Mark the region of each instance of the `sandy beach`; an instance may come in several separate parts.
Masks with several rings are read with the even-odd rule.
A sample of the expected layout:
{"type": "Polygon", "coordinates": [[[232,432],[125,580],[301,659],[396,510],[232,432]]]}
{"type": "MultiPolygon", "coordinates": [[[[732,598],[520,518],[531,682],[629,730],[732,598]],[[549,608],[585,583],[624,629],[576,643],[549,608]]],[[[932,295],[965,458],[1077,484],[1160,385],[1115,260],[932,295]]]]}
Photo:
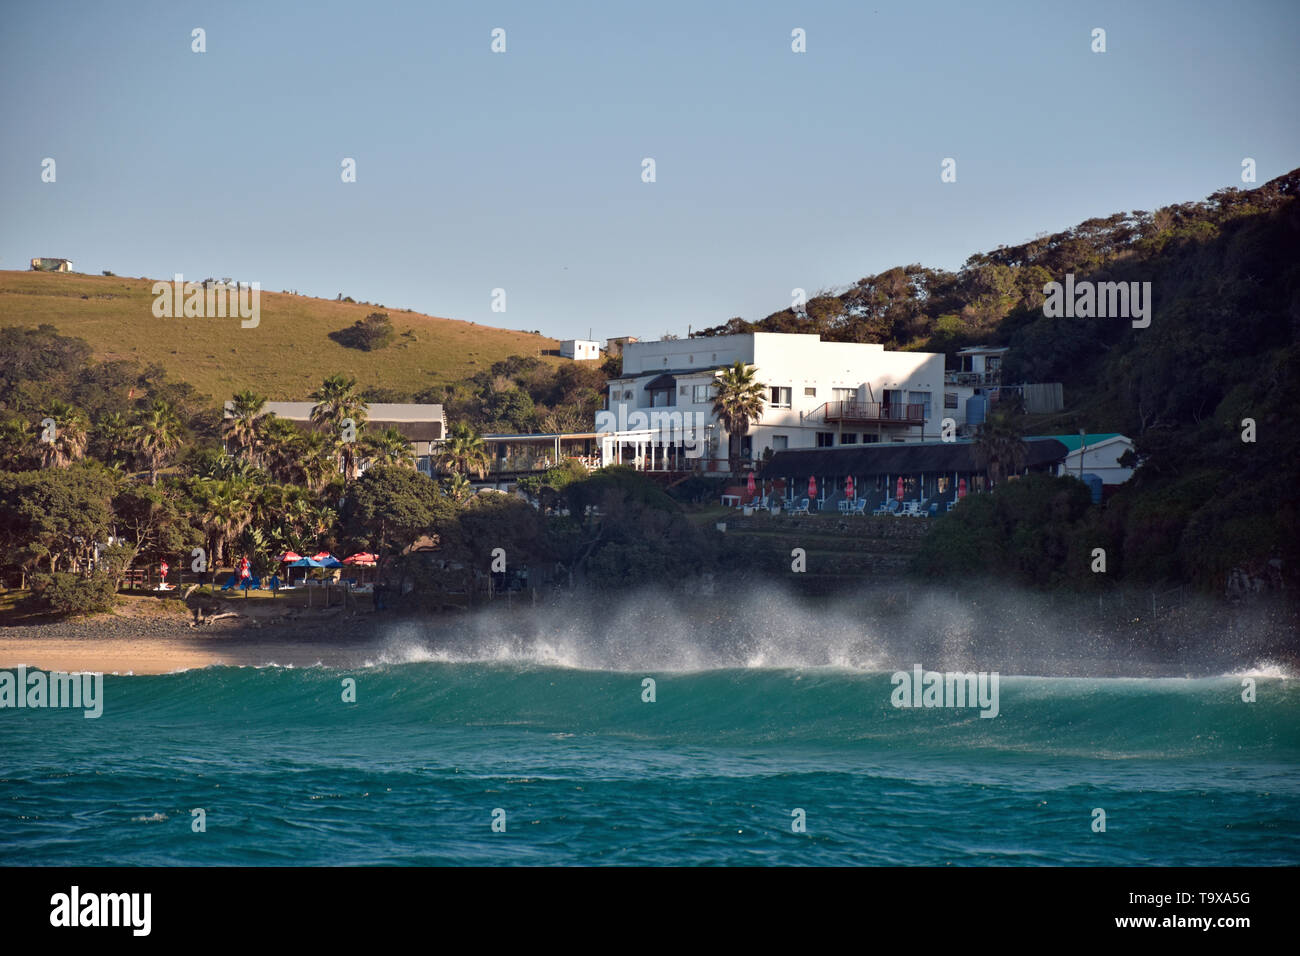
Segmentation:
{"type": "Polygon", "coordinates": [[[114,613],[57,621],[43,621],[0,627],[0,670],[23,665],[49,670],[136,674],[161,674],[213,665],[258,666],[269,664],[307,666],[319,663],[331,666],[353,666],[374,658],[384,643],[370,615],[350,613],[338,608],[297,614],[291,619],[259,612],[263,608],[253,608],[244,616],[195,627],[181,614],[138,613],[129,606],[114,613]]]}

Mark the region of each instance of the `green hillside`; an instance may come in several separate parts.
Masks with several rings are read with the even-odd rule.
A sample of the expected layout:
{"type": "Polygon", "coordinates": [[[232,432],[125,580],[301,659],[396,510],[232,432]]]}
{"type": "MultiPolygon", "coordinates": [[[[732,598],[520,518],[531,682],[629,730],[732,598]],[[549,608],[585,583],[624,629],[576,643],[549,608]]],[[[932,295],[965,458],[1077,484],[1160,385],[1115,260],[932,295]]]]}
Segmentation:
{"type": "Polygon", "coordinates": [[[534,356],[557,347],[556,340],[537,335],[381,307],[262,291],[258,327],[242,329],[237,319],[157,318],[152,313],[152,279],[0,270],[0,327],[52,325],[62,334],[86,340],[99,360],[127,359],[144,365],[161,364],[171,379],[186,382],[212,398],[223,398],[242,388],[251,388],[275,400],[301,400],[327,375],[338,371],[356,377],[361,387],[374,386],[413,394],[433,386],[461,381],[512,355],[534,356]],[[376,311],[388,312],[397,335],[390,346],[371,352],[345,347],[329,337],[376,311]]]}

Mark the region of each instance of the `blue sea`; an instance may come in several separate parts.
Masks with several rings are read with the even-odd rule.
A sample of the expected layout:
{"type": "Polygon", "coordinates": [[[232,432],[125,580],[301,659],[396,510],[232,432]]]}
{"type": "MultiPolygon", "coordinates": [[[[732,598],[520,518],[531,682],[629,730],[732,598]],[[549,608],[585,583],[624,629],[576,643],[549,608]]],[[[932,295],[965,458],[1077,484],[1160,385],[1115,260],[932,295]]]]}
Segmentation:
{"type": "Polygon", "coordinates": [[[999,715],[989,720],[974,709],[893,708],[890,672],[859,667],[758,665],[660,671],[580,667],[554,663],[425,659],[350,667],[219,666],[160,676],[107,676],[103,717],[88,720],[74,710],[0,710],[0,863],[12,865],[503,865],[574,864],[671,865],[1294,865],[1300,862],[1300,686],[1278,673],[1255,673],[1257,702],[1242,702],[1242,674],[1198,678],[1001,676],[999,715]],[[348,678],[355,680],[355,703],[343,700],[348,678]],[[654,679],[654,702],[644,701],[646,676],[654,679]],[[1094,831],[1097,808],[1105,812],[1105,832],[1094,831]],[[195,832],[195,809],[202,809],[206,830],[195,832]]]}

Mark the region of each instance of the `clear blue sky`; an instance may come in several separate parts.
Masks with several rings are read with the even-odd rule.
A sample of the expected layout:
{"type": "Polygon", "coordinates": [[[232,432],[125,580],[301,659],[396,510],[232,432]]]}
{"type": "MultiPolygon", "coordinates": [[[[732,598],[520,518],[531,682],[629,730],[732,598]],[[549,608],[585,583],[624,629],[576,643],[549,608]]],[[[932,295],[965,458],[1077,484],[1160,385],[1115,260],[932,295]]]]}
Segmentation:
{"type": "Polygon", "coordinates": [[[971,254],[1104,214],[1200,198],[1239,179],[1242,157],[1257,159],[1259,183],[1299,165],[1300,2],[982,3],[565,2],[75,3],[8,4],[0,28],[0,268],[21,269],[35,255],[72,258],[78,271],[156,277],[231,276],[332,299],[340,291],[359,300],[561,336],[682,333],[739,315],[753,320],[787,306],[794,286],[815,293],[909,261],[955,269],[971,254]],[[957,183],[940,183],[942,158],[957,159],[957,183]],[[342,158],[357,159],[357,183],[340,182],[342,158]],[[507,30],[507,53],[489,51],[493,27],[507,30]],[[57,160],[57,183],[40,182],[42,158],[57,160]],[[1107,53],[1090,52],[1092,28],[1106,29],[1107,53]],[[207,53],[191,53],[192,28],[206,29],[207,53]],[[642,158],[657,160],[657,183],[641,182],[642,158]],[[507,313],[489,310],[494,287],[507,290],[507,313]],[[793,28],[807,31],[807,53],[791,52],[793,28]]]}

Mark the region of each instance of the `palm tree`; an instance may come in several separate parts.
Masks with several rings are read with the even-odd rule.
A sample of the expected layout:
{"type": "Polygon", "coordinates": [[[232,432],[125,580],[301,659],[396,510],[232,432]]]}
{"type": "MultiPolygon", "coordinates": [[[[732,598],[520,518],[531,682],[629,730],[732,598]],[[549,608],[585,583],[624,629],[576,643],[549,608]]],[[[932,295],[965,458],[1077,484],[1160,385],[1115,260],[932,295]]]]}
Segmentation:
{"type": "Polygon", "coordinates": [[[987,468],[991,483],[997,485],[1023,467],[1028,453],[1028,448],[1020,433],[1005,416],[989,416],[978,428],[973,448],[974,457],[978,467],[987,468]]]}
{"type": "Polygon", "coordinates": [[[249,525],[253,516],[251,486],[244,480],[197,479],[192,493],[200,508],[199,520],[209,537],[212,547],[210,553],[210,566],[214,569],[221,566],[226,543],[235,538],[249,525]]]}
{"type": "Polygon", "coordinates": [[[713,413],[728,434],[728,455],[731,471],[734,475],[740,471],[742,439],[749,431],[752,424],[761,418],[766,400],[766,386],[756,381],[754,367],[739,361],[718,373],[713,384],[715,389],[713,404],[713,413]]]}
{"type": "Polygon", "coordinates": [[[291,421],[281,418],[269,417],[260,428],[260,437],[263,456],[263,463],[272,479],[281,483],[297,482],[299,470],[303,432],[291,421]]]}
{"type": "Polygon", "coordinates": [[[23,471],[32,466],[35,459],[35,449],[38,443],[34,440],[36,432],[31,423],[23,418],[0,419],[0,471],[23,471]]]}
{"type": "Polygon", "coordinates": [[[364,443],[363,453],[370,462],[377,465],[394,465],[415,468],[415,457],[411,444],[396,427],[391,426],[379,434],[368,436],[364,443]]]}
{"type": "Polygon", "coordinates": [[[263,447],[263,432],[265,427],[274,417],[273,413],[265,413],[266,396],[256,394],[249,388],[234,394],[229,411],[232,416],[223,422],[223,430],[226,436],[235,446],[236,453],[255,464],[260,464],[263,447]]]}
{"type": "Polygon", "coordinates": [[[150,485],[156,485],[158,472],[184,441],[184,426],[170,403],[163,400],[155,400],[150,407],[142,412],[138,421],[132,426],[131,433],[134,448],[146,462],[150,477],[150,485]]]}
{"type": "Polygon", "coordinates": [[[62,401],[54,400],[46,417],[54,422],[52,437],[47,441],[43,430],[41,446],[42,467],[61,467],[83,458],[88,441],[88,422],[81,411],[62,401]]]}
{"type": "Polygon", "coordinates": [[[458,423],[451,426],[437,456],[438,466],[457,474],[466,475],[472,472],[481,476],[489,468],[491,459],[483,440],[468,424],[458,423]]]}
{"type": "Polygon", "coordinates": [[[467,499],[472,492],[472,487],[468,479],[460,473],[455,473],[441,480],[440,485],[442,492],[454,501],[461,502],[467,499]]]}
{"type": "Polygon", "coordinates": [[[337,472],[337,466],[333,458],[332,444],[326,435],[318,432],[301,434],[297,449],[299,454],[298,469],[303,484],[314,493],[320,492],[337,472]]]}
{"type": "Polygon", "coordinates": [[[102,416],[96,426],[98,442],[107,460],[114,463],[122,461],[128,457],[131,449],[131,423],[128,417],[120,412],[112,412],[102,416]]]}
{"type": "Polygon", "coordinates": [[[338,373],[327,378],[311,397],[316,404],[311,413],[312,424],[328,429],[333,436],[340,469],[349,481],[356,477],[358,459],[355,441],[343,441],[343,422],[349,418],[359,433],[366,420],[366,404],[357,390],[356,380],[347,378],[338,373]]]}

